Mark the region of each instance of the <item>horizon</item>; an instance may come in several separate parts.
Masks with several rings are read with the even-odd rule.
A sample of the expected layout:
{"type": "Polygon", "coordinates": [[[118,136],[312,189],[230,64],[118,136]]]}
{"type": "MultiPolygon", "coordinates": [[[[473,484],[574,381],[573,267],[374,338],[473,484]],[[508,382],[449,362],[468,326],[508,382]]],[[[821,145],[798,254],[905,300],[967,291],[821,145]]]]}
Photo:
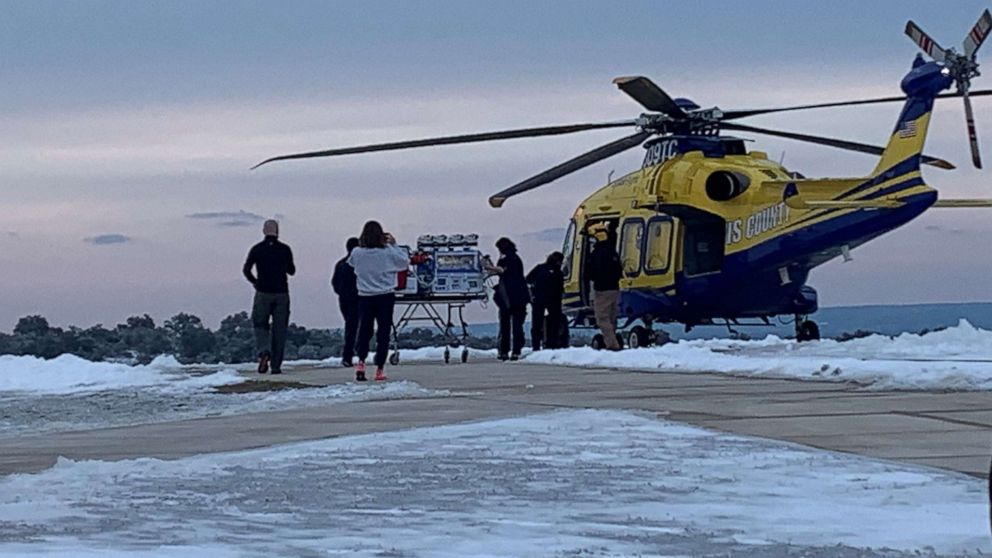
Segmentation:
{"type": "MultiPolygon", "coordinates": [[[[881,308],[933,307],[956,306],[969,306],[992,305],[992,300],[983,301],[937,302],[915,303],[873,304],[822,306],[818,311],[827,310],[833,310],[881,308]]],[[[146,313],[137,313],[125,317],[115,323],[107,323],[99,322],[85,325],[53,322],[48,317],[40,315],[48,320],[51,327],[65,328],[76,327],[83,329],[94,327],[102,327],[111,329],[124,323],[128,317],[143,317],[146,313]]],[[[240,309],[224,315],[215,322],[202,321],[208,329],[216,330],[219,326],[222,319],[244,312],[250,314],[250,309],[240,309]]],[[[159,317],[149,315],[154,320],[157,327],[161,327],[165,321],[183,313],[203,318],[194,312],[181,310],[175,314],[169,316],[159,317]]],[[[291,323],[310,329],[341,329],[340,325],[328,326],[324,325],[312,326],[304,324],[299,324],[291,320],[291,323]]],[[[492,326],[498,324],[498,321],[481,321],[469,323],[467,327],[492,326]]],[[[725,327],[724,324],[701,324],[695,327],[725,327]]],[[[662,322],[661,326],[681,326],[676,322],[662,322]]],[[[431,329],[430,325],[407,326],[412,329],[416,328],[431,329]]],[[[13,324],[9,330],[0,329],[0,333],[11,334],[13,329],[13,324]]],[[[14,320],[14,326],[20,318],[28,317],[34,315],[24,315],[14,320]]],[[[764,327],[762,324],[753,327],[764,327]]],[[[752,327],[746,325],[740,327],[752,327]]]]}

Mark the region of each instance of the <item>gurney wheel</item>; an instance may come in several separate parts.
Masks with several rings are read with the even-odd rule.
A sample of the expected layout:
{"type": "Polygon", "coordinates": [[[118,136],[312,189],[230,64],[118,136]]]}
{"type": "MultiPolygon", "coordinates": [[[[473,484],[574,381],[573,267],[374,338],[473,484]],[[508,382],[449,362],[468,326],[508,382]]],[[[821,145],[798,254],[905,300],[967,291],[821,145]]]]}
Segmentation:
{"type": "Polygon", "coordinates": [[[396,352],[391,353],[389,357],[388,361],[390,365],[395,366],[399,364],[400,360],[400,356],[399,351],[394,351],[396,352]]]}
{"type": "Polygon", "coordinates": [[[461,362],[463,363],[467,363],[469,357],[469,353],[467,348],[468,347],[464,348],[461,354],[461,362]]]}
{"type": "Polygon", "coordinates": [[[450,351],[446,348],[443,355],[445,365],[446,363],[447,365],[450,361],[450,351]]]}

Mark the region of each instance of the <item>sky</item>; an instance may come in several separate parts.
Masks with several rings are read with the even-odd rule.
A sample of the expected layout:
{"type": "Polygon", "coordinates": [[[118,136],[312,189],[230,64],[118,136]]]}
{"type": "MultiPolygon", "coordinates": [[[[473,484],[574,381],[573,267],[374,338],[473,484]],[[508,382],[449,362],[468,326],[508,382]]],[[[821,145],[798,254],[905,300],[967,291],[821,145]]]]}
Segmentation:
{"type": "MultiPolygon", "coordinates": [[[[239,271],[250,246],[260,239],[263,219],[280,218],[283,238],[295,251],[299,272],[291,282],[294,321],[311,327],[333,327],[341,324],[327,278],[347,239],[367,220],[378,219],[403,242],[425,233],[480,233],[488,251],[497,236],[515,237],[528,267],[559,246],[562,231],[575,206],[613,173],[637,169],[642,155],[634,149],[491,210],[488,195],[623,134],[618,129],[555,137],[273,164],[251,172],[250,166],[272,155],[365,143],[518,127],[634,118],[641,108],[610,83],[616,75],[648,75],[671,94],[727,110],[894,95],[917,50],[903,34],[906,19],[913,19],[944,46],[957,46],[989,2],[962,0],[950,7],[930,1],[829,2],[756,1],[741,3],[644,1],[594,2],[474,1],[262,2],[0,1],[0,189],[0,330],[10,331],[19,316],[40,313],[57,325],[111,325],[145,312],[161,321],[183,310],[202,316],[208,326],[249,307],[253,291],[239,271]]],[[[908,225],[857,249],[852,262],[831,261],[810,276],[825,305],[992,300],[988,214],[978,210],[932,210],[908,225]]],[[[970,168],[961,104],[944,100],[936,111],[926,152],[958,163],[957,171],[924,170],[925,178],[946,197],[990,197],[989,173],[970,168]]],[[[746,123],[884,144],[900,109],[896,104],[760,116],[746,123]]],[[[808,176],[860,176],[872,170],[873,157],[758,136],[753,146],[808,176]]],[[[975,100],[979,138],[992,143],[991,101],[975,100]]],[[[491,310],[474,309],[473,320],[492,321],[491,310]]],[[[975,88],[992,87],[977,77],[975,88]]]]}

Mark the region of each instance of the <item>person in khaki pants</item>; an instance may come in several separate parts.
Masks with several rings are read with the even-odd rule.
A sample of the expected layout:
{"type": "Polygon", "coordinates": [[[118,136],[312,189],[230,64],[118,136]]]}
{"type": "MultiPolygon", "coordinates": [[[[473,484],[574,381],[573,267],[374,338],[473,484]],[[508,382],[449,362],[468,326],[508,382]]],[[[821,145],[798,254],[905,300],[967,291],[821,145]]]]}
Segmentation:
{"type": "Polygon", "coordinates": [[[623,273],[619,255],[613,243],[609,241],[609,233],[604,223],[598,223],[589,227],[588,232],[596,238],[596,243],[591,254],[591,264],[590,269],[594,292],[593,306],[597,324],[604,338],[606,349],[615,351],[620,349],[616,333],[616,322],[618,315],[619,283],[623,273]]]}

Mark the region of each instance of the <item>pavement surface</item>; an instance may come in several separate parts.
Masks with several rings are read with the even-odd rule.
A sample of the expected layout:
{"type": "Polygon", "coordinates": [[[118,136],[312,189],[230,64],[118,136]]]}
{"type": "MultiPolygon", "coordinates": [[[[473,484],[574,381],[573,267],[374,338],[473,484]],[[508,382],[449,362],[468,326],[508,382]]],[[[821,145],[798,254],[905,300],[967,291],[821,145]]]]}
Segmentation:
{"type": "MultiPolygon", "coordinates": [[[[113,460],[146,457],[170,459],[204,453],[234,451],[323,438],[510,417],[562,409],[590,408],[639,410],[656,413],[659,417],[732,433],[783,440],[814,447],[947,469],[978,476],[987,475],[992,444],[992,394],[980,392],[882,392],[842,383],[732,377],[720,374],[647,372],[588,369],[479,360],[464,364],[418,363],[389,368],[390,378],[414,381],[425,388],[451,391],[450,397],[340,403],[318,407],[73,432],[22,436],[4,441],[0,457],[0,474],[40,471],[54,464],[57,458],[113,460]]],[[[248,379],[280,382],[289,381],[321,386],[354,381],[351,370],[308,366],[290,369],[280,376],[245,374],[248,379]]]]}

